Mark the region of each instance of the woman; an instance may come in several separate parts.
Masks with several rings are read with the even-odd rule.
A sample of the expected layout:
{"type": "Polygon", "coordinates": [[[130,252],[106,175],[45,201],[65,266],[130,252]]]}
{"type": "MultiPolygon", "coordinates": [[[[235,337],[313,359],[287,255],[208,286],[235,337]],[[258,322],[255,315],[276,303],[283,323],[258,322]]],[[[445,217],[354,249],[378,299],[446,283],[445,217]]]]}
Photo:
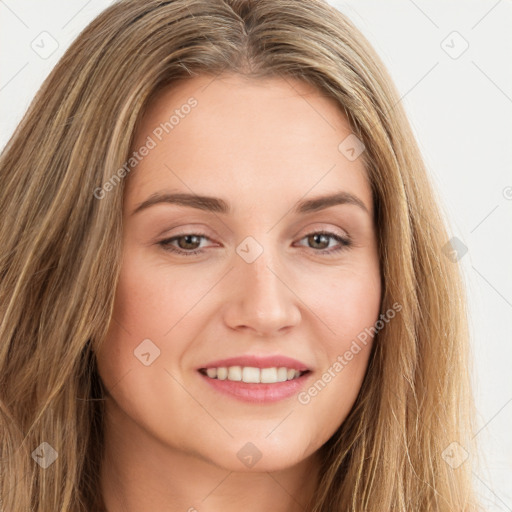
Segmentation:
{"type": "Polygon", "coordinates": [[[111,5],[82,32],[47,79],[0,157],[1,303],[0,358],[2,450],[1,500],[5,511],[180,510],[371,511],[477,511],[471,485],[472,404],[467,369],[466,315],[459,270],[445,254],[448,236],[411,129],[384,66],[366,40],[344,16],[320,0],[124,1],[111,5]]]}

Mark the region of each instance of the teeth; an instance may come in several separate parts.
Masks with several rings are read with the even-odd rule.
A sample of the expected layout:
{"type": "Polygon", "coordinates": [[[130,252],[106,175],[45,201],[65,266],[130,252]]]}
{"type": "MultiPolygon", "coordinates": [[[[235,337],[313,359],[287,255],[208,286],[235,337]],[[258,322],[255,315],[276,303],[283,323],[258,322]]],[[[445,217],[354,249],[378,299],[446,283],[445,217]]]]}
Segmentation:
{"type": "Polygon", "coordinates": [[[273,383],[282,382],[298,378],[303,373],[298,370],[284,367],[278,367],[262,368],[233,366],[229,367],[210,368],[206,369],[207,376],[214,379],[236,381],[242,381],[246,383],[273,383]]]}
{"type": "Polygon", "coordinates": [[[233,381],[241,381],[242,379],[242,367],[238,366],[228,367],[228,380],[233,381]]]}
{"type": "Polygon", "coordinates": [[[244,367],[242,373],[242,381],[248,383],[260,383],[260,370],[259,368],[249,367],[244,367]]]}
{"type": "Polygon", "coordinates": [[[279,382],[283,382],[287,380],[287,368],[283,367],[281,367],[277,369],[277,381],[279,382]]]}
{"type": "Polygon", "coordinates": [[[209,368],[206,370],[207,376],[211,378],[216,378],[217,376],[217,368],[209,368]]]}
{"type": "Polygon", "coordinates": [[[273,383],[277,382],[277,368],[273,367],[275,368],[265,368],[261,369],[261,380],[259,380],[263,383],[273,383]]]}

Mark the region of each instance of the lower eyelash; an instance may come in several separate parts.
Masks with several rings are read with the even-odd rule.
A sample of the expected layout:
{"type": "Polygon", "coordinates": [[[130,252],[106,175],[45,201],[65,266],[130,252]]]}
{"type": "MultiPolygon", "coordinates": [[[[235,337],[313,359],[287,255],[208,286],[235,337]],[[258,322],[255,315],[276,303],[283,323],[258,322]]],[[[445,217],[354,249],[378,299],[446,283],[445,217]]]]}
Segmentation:
{"type": "MultiPolygon", "coordinates": [[[[186,256],[193,256],[202,253],[205,249],[197,249],[189,251],[179,249],[169,244],[173,241],[187,235],[191,235],[200,238],[208,238],[207,236],[199,233],[186,233],[158,242],[158,245],[162,246],[164,250],[186,256]]],[[[336,248],[332,249],[326,249],[315,251],[316,253],[329,255],[349,248],[352,244],[352,240],[348,237],[342,237],[334,233],[321,231],[317,232],[313,232],[305,235],[301,240],[312,235],[325,235],[338,241],[340,245],[336,248]]]]}

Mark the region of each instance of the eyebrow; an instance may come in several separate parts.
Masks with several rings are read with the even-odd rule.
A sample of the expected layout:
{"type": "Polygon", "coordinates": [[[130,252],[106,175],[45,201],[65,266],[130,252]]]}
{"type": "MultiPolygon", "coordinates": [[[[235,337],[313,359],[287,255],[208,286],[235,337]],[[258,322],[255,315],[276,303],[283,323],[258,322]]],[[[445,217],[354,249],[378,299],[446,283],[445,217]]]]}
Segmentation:
{"type": "MultiPolygon", "coordinates": [[[[135,214],[157,204],[174,204],[178,205],[215,213],[230,214],[231,210],[229,203],[220,198],[184,193],[171,193],[163,191],[154,193],[136,207],[131,215],[135,214]]],[[[363,201],[353,194],[343,191],[332,194],[320,196],[310,199],[300,201],[293,207],[292,212],[295,214],[304,214],[319,211],[337,205],[349,204],[357,206],[367,213],[370,213],[363,201]]]]}

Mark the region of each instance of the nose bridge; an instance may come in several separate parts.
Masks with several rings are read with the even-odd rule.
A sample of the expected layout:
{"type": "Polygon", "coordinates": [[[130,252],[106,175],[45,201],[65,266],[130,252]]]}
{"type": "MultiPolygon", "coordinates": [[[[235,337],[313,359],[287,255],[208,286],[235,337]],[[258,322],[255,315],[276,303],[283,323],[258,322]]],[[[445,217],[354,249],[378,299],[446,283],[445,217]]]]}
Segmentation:
{"type": "Polygon", "coordinates": [[[238,262],[241,268],[240,274],[246,286],[246,292],[245,296],[258,303],[269,304],[273,301],[285,299],[284,298],[282,277],[280,280],[279,271],[281,267],[272,254],[267,243],[261,255],[257,257],[255,261],[248,263],[244,260],[243,262],[238,262]]]}
{"type": "Polygon", "coordinates": [[[227,320],[232,328],[250,328],[262,334],[268,334],[297,323],[300,315],[294,295],[286,284],[287,274],[282,259],[282,251],[277,247],[273,247],[272,236],[266,236],[263,241],[257,241],[249,237],[238,246],[235,264],[234,280],[230,302],[227,306],[228,310],[227,320]]]}

